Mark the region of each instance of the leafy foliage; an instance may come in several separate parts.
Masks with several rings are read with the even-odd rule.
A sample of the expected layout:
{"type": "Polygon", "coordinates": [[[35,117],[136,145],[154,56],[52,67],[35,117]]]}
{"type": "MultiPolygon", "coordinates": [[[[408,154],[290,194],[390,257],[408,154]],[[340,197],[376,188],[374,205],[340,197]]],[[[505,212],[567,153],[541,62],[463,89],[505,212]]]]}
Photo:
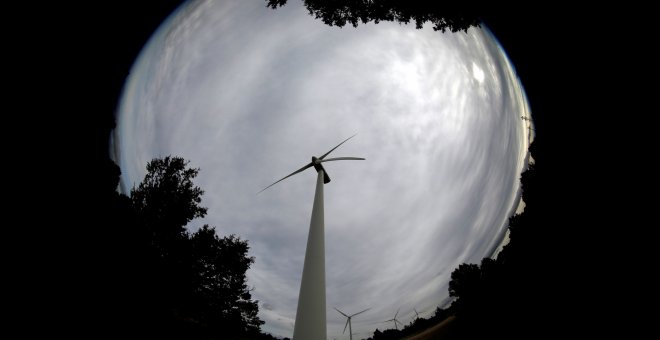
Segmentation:
{"type": "Polygon", "coordinates": [[[187,167],[189,162],[180,157],[172,157],[168,156],[162,159],[155,159],[148,163],[146,176],[139,186],[131,190],[131,201],[136,212],[147,229],[155,245],[161,248],[162,256],[172,245],[171,243],[184,237],[185,231],[185,225],[194,219],[204,217],[208,209],[200,206],[203,190],[193,184],[193,179],[199,174],[199,169],[187,167]]]}
{"type": "Polygon", "coordinates": [[[233,235],[220,238],[216,233],[215,228],[205,225],[194,233],[187,232],[186,224],[207,214],[207,208],[201,206],[202,189],[194,185],[193,180],[199,173],[199,169],[189,167],[189,162],[179,157],[167,157],[148,162],[146,178],[138,187],[132,189],[130,201],[134,214],[142,244],[136,254],[143,254],[140,259],[135,259],[143,269],[141,278],[145,284],[140,290],[147,304],[145,308],[150,320],[147,328],[152,328],[157,337],[197,339],[233,339],[256,338],[260,335],[260,325],[264,323],[258,317],[258,301],[253,301],[246,280],[246,273],[255,259],[248,255],[249,247],[247,242],[233,235]]]}
{"type": "MultiPolygon", "coordinates": [[[[448,29],[453,32],[464,31],[473,26],[479,26],[480,20],[478,9],[483,7],[476,6],[470,2],[403,1],[399,0],[303,0],[305,5],[311,15],[328,25],[342,27],[349,23],[356,28],[359,22],[366,23],[372,21],[377,24],[382,21],[389,21],[407,24],[414,20],[417,29],[422,28],[425,22],[432,22],[434,30],[444,32],[448,29]]],[[[288,0],[266,0],[268,7],[275,9],[286,4],[288,0]]]]}
{"type": "Polygon", "coordinates": [[[194,307],[190,312],[199,322],[210,325],[218,332],[225,335],[256,334],[263,323],[257,316],[258,310],[257,301],[252,301],[250,291],[247,287],[245,273],[253,262],[255,258],[247,256],[249,248],[248,243],[233,235],[221,238],[216,235],[214,228],[205,225],[191,236],[192,256],[193,261],[192,266],[192,303],[194,307]]]}
{"type": "Polygon", "coordinates": [[[509,338],[528,338],[530,329],[539,329],[543,319],[538,315],[543,315],[553,307],[545,296],[551,293],[540,288],[546,287],[539,280],[548,278],[542,272],[546,267],[542,267],[536,262],[541,255],[533,241],[539,242],[533,226],[543,225],[539,214],[538,173],[534,166],[520,176],[526,206],[523,214],[510,217],[509,221],[510,241],[495,258],[483,258],[480,264],[461,264],[452,272],[449,287],[449,295],[455,299],[449,308],[445,309],[438,308],[435,315],[430,319],[415,319],[403,329],[398,331],[391,329],[384,331],[375,330],[372,340],[397,339],[414,334],[435,325],[452,315],[456,317],[450,324],[446,324],[442,330],[445,337],[471,339],[489,337],[496,334],[509,338]]]}
{"type": "Polygon", "coordinates": [[[539,311],[550,307],[543,306],[544,296],[549,294],[540,289],[545,284],[539,279],[545,276],[542,272],[545,268],[538,264],[539,250],[533,245],[540,243],[535,237],[533,228],[543,224],[542,220],[538,214],[538,197],[535,190],[538,186],[536,168],[532,167],[521,175],[521,183],[524,190],[523,197],[527,205],[523,214],[510,217],[509,222],[510,241],[498,255],[496,259],[484,258],[480,264],[462,264],[452,272],[449,287],[450,296],[457,298],[452,305],[455,312],[459,332],[470,339],[490,335],[493,330],[506,329],[508,336],[526,338],[526,329],[532,325],[539,327],[539,311]]]}
{"type": "Polygon", "coordinates": [[[479,266],[475,264],[461,264],[458,268],[453,271],[451,275],[451,280],[449,284],[449,295],[453,297],[471,297],[477,293],[481,276],[481,272],[479,266]]]}
{"type": "Polygon", "coordinates": [[[146,176],[138,188],[131,191],[131,196],[134,206],[138,212],[150,218],[150,222],[165,223],[179,226],[181,228],[193,219],[206,216],[207,208],[199,206],[203,192],[201,188],[194,186],[192,180],[199,174],[199,169],[187,168],[188,162],[182,158],[168,156],[162,159],[155,159],[148,163],[146,176]]]}

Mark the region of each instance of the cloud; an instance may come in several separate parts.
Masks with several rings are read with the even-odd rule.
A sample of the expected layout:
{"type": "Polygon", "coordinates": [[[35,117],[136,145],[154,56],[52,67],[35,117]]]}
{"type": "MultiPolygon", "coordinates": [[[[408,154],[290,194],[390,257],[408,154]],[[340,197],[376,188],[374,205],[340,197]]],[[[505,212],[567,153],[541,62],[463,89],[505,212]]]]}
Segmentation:
{"type": "Polygon", "coordinates": [[[182,156],[201,169],[197,182],[205,191],[202,203],[210,209],[206,218],[188,225],[193,230],[208,222],[222,235],[234,233],[248,240],[256,261],[247,276],[255,298],[260,300],[260,317],[265,320],[264,330],[284,337],[292,334],[316,176],[311,169],[256,195],[259,190],[303,165],[357,131],[358,135],[332,155],[367,157],[366,161],[331,162],[325,166],[333,181],[325,187],[327,317],[329,336],[340,333],[346,321],[330,307],[334,306],[351,313],[373,307],[353,321],[354,332],[372,331],[401,308],[399,318],[405,323],[414,316],[413,310],[433,310],[448,297],[447,286],[452,270],[462,262],[478,262],[493,252],[504,236],[508,216],[518,205],[518,177],[526,161],[527,129],[520,117],[529,114],[522,90],[503,51],[487,31],[476,29],[453,34],[388,23],[340,29],[322,25],[293,3],[274,12],[257,3],[198,1],[183,8],[160,28],[133,67],[122,98],[115,139],[124,190],[141,181],[150,158],[172,154],[182,156]]]}

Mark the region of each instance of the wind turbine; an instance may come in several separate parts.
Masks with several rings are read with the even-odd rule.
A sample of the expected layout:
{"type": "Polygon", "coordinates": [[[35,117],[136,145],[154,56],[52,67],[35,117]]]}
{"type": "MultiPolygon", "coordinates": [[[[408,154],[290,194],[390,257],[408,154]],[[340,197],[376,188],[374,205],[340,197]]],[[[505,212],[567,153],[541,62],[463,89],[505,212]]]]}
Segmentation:
{"type": "Polygon", "coordinates": [[[528,128],[531,130],[535,131],[534,127],[533,129],[532,126],[532,119],[530,117],[522,116],[521,115],[521,119],[526,121],[528,125],[528,128]]]}
{"type": "Polygon", "coordinates": [[[396,330],[398,330],[398,328],[397,323],[401,324],[403,327],[403,323],[402,323],[396,318],[398,314],[400,308],[398,308],[396,313],[394,317],[394,318],[384,321],[382,322],[390,322],[390,321],[394,322],[396,330]]]}
{"type": "Polygon", "coordinates": [[[325,264],[324,226],[323,193],[323,185],[329,183],[330,179],[322,164],[324,162],[343,160],[365,160],[365,158],[349,157],[326,158],[330,153],[347,141],[355,136],[354,134],[318,158],[313,156],[311,162],[299,169],[263,189],[259,193],[282,181],[311,167],[317,171],[317,180],[305,256],[293,336],[293,340],[320,339],[327,339],[326,320],[325,264]]]}
{"type": "Polygon", "coordinates": [[[351,318],[355,316],[364,312],[368,311],[370,308],[364,310],[360,312],[352,314],[353,315],[348,315],[336,308],[333,309],[337,310],[340,313],[347,318],[347,323],[346,321],[345,327],[342,334],[344,334],[347,326],[348,326],[349,330],[349,332],[350,340],[352,340],[352,334],[353,336],[351,322],[351,318]]]}

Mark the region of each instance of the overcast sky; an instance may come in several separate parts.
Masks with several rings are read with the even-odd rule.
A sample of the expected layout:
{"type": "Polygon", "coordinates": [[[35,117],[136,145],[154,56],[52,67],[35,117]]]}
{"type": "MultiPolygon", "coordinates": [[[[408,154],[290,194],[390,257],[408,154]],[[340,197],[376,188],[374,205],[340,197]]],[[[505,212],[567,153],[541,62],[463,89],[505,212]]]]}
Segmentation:
{"type": "Polygon", "coordinates": [[[372,307],[352,321],[354,334],[393,327],[380,321],[391,319],[400,307],[398,319],[407,325],[414,315],[413,307],[427,318],[448,296],[447,288],[451,272],[462,262],[476,263],[493,252],[504,237],[508,217],[518,206],[518,180],[527,158],[528,128],[522,117],[530,114],[516,74],[497,42],[485,29],[471,29],[466,33],[445,33],[388,23],[339,29],[326,26],[309,15],[297,0],[278,10],[266,9],[264,1],[193,1],[170,17],[154,35],[134,65],[124,89],[114,141],[115,158],[121,166],[123,191],[139,183],[146,173],[145,164],[154,157],[177,155],[191,161],[191,166],[202,168],[195,183],[205,190],[202,204],[210,209],[206,218],[188,224],[191,231],[210,223],[221,236],[233,233],[248,241],[256,261],[248,272],[249,286],[254,286],[253,297],[259,301],[263,330],[279,336],[292,336],[316,178],[313,168],[288,179],[257,195],[258,191],[309,162],[313,154],[318,157],[352,134],[359,134],[334,152],[332,156],[358,156],[368,160],[325,163],[332,182],[325,186],[326,274],[328,338],[341,338],[345,320],[332,307],[351,314],[372,307]]]}

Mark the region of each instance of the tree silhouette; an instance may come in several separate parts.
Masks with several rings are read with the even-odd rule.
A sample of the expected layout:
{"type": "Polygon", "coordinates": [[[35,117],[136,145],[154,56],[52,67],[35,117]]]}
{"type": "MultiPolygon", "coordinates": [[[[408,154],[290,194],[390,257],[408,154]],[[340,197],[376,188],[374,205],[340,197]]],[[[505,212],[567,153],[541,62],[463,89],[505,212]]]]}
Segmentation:
{"type": "Polygon", "coordinates": [[[138,187],[131,190],[131,202],[137,226],[136,235],[143,242],[135,260],[144,268],[142,274],[143,286],[138,288],[145,301],[145,313],[149,315],[148,325],[153,331],[152,337],[199,339],[228,339],[257,338],[262,322],[258,317],[258,302],[251,300],[251,295],[246,283],[246,272],[254,261],[248,254],[249,247],[247,242],[233,235],[221,238],[216,234],[215,229],[206,225],[193,233],[187,232],[186,225],[195,219],[206,215],[208,209],[201,206],[202,189],[194,185],[193,180],[199,173],[199,168],[189,168],[189,162],[180,157],[167,157],[148,162],[146,177],[138,187]]]}
{"type": "Polygon", "coordinates": [[[451,280],[449,284],[449,295],[453,297],[470,298],[477,295],[481,273],[479,266],[476,264],[467,264],[463,263],[451,273],[451,280]]]}
{"type": "Polygon", "coordinates": [[[195,187],[192,181],[199,172],[198,168],[187,168],[189,162],[180,157],[168,156],[162,159],[154,159],[148,163],[146,176],[137,189],[131,190],[131,198],[136,209],[143,214],[148,213],[148,217],[154,217],[160,222],[164,222],[169,218],[174,218],[170,223],[182,226],[196,218],[205,216],[208,209],[199,206],[203,192],[199,187],[195,187]]]}
{"type": "Polygon", "coordinates": [[[549,274],[543,274],[547,267],[540,259],[538,233],[534,228],[543,225],[544,220],[539,214],[538,178],[537,168],[532,166],[520,176],[523,190],[523,198],[526,203],[525,211],[521,214],[509,218],[510,241],[498,255],[496,259],[484,258],[480,264],[462,264],[452,272],[449,287],[450,296],[457,298],[450,309],[454,310],[456,316],[457,332],[468,338],[475,338],[492,335],[493,330],[505,330],[508,337],[524,338],[528,336],[527,330],[541,327],[544,313],[553,308],[545,296],[551,294],[542,280],[547,280],[549,274]]]}
{"type": "Polygon", "coordinates": [[[213,228],[206,225],[191,235],[192,257],[193,261],[192,266],[193,277],[192,284],[191,312],[199,322],[212,325],[211,329],[227,337],[231,335],[237,336],[243,334],[257,334],[260,326],[263,322],[257,317],[258,309],[258,301],[251,301],[251,295],[246,283],[245,273],[254,261],[254,257],[248,257],[249,245],[233,235],[227,237],[219,238],[213,228]]]}
{"type": "MultiPolygon", "coordinates": [[[[165,252],[170,244],[185,237],[185,225],[195,218],[206,216],[207,208],[200,206],[203,190],[193,184],[192,180],[197,176],[199,169],[187,168],[188,162],[180,157],[172,157],[168,156],[162,159],[155,159],[148,163],[146,176],[139,186],[131,190],[131,198],[134,208],[147,229],[155,246],[159,247],[161,252],[165,252]]],[[[167,254],[161,253],[162,257],[167,254]]]]}
{"type": "MultiPolygon", "coordinates": [[[[342,27],[349,23],[357,28],[359,22],[366,23],[372,21],[377,24],[381,21],[390,21],[407,24],[413,20],[417,28],[422,28],[425,22],[432,22],[434,30],[444,32],[448,29],[454,32],[461,30],[467,32],[468,27],[479,26],[480,20],[480,14],[477,10],[484,7],[476,6],[470,2],[407,1],[393,0],[303,0],[305,5],[311,15],[328,25],[342,27]]],[[[286,4],[288,0],[266,0],[268,7],[275,9],[286,4]]]]}

